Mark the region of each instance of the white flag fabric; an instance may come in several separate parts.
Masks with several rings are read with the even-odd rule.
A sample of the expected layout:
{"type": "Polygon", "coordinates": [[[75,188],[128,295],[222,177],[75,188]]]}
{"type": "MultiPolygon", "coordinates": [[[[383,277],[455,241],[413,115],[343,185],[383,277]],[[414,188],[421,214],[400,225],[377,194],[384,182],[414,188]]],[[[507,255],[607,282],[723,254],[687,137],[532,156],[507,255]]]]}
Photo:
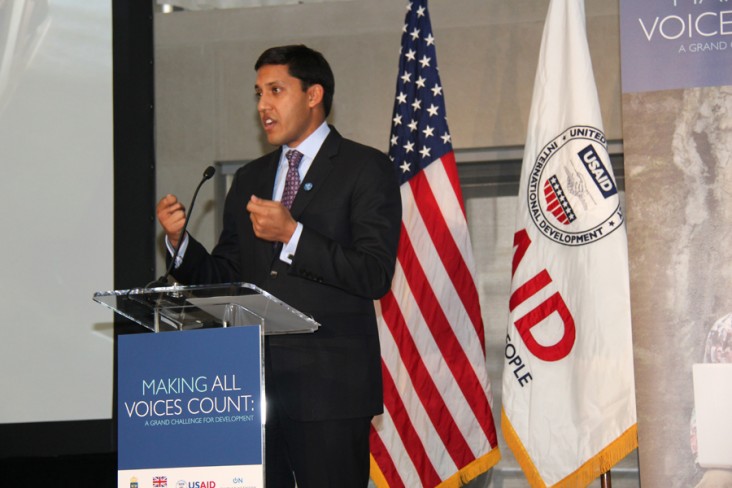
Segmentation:
{"type": "Polygon", "coordinates": [[[501,458],[491,408],[491,394],[485,359],[484,330],[474,273],[474,262],[456,164],[445,112],[444,96],[437,65],[436,50],[426,0],[412,0],[408,6],[403,31],[389,152],[400,178],[403,216],[396,270],[390,291],[378,304],[384,390],[384,414],[373,419],[371,436],[372,478],[378,488],[458,487],[491,468],[501,458]]]}
{"type": "Polygon", "coordinates": [[[584,0],[551,0],[547,16],[536,75],[520,184],[513,261],[509,320],[505,348],[502,425],[503,434],[532,486],[586,486],[637,447],[637,441],[626,230],[617,187],[607,150],[585,30],[584,0]]]}

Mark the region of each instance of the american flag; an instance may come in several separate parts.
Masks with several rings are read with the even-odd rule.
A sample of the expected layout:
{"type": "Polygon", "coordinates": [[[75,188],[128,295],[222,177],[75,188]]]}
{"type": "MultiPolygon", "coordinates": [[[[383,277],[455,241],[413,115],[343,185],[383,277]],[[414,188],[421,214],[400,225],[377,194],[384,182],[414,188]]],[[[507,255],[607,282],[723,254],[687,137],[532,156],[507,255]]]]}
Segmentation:
{"type": "Polygon", "coordinates": [[[371,433],[372,479],[379,488],[457,486],[490,469],[500,458],[491,408],[492,399],[485,361],[484,331],[474,274],[474,263],[455,159],[445,115],[444,99],[436,62],[436,53],[426,0],[409,2],[403,31],[389,154],[400,174],[403,217],[396,271],[391,290],[377,305],[382,353],[385,413],[373,420],[371,433]]]}

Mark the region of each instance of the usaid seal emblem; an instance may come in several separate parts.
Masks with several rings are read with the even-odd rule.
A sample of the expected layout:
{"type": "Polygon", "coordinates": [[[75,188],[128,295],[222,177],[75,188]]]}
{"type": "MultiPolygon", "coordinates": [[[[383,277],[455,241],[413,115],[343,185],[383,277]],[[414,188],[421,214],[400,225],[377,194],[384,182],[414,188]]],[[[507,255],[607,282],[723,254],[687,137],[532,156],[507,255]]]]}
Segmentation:
{"type": "Polygon", "coordinates": [[[603,238],[622,226],[623,218],[617,189],[611,168],[604,135],[600,130],[587,126],[573,126],[545,145],[537,156],[528,179],[528,208],[530,216],[542,234],[563,245],[577,246],[588,244],[603,238]]]}

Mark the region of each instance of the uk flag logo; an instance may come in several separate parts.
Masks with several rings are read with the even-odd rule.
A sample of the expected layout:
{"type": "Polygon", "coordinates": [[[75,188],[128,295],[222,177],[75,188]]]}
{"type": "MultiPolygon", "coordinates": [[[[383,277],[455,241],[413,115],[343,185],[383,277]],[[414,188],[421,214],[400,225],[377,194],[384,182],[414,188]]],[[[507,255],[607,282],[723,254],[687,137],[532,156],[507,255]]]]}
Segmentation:
{"type": "Polygon", "coordinates": [[[168,486],[168,483],[167,476],[154,476],[152,480],[152,486],[156,488],[164,488],[168,486]]]}

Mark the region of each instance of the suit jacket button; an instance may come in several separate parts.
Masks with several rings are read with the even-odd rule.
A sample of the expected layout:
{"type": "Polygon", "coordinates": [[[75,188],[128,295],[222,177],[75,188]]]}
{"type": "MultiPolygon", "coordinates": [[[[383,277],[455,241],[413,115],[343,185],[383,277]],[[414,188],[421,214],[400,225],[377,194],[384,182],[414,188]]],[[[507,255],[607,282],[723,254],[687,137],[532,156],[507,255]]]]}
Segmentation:
{"type": "Polygon", "coordinates": [[[273,278],[277,278],[278,274],[279,273],[275,270],[272,270],[270,273],[270,277],[273,278]]]}

